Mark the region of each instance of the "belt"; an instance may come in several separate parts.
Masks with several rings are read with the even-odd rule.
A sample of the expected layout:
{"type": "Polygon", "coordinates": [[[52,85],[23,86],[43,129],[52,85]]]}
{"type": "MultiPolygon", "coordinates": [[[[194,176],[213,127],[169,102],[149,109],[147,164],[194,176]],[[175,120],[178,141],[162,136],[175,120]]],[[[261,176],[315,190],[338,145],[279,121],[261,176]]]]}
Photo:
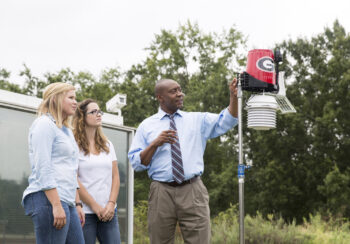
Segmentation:
{"type": "Polygon", "coordinates": [[[180,183],[175,182],[177,181],[169,182],[164,182],[158,181],[156,182],[160,182],[160,183],[168,185],[173,187],[177,187],[182,186],[188,184],[190,184],[196,182],[199,178],[200,180],[200,176],[194,176],[194,177],[188,180],[184,181],[180,183]]]}

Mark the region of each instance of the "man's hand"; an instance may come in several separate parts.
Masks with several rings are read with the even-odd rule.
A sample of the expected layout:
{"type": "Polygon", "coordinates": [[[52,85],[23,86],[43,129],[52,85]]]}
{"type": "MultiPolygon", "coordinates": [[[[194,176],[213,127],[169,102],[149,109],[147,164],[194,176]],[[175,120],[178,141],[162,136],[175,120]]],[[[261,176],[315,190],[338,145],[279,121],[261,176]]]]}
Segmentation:
{"type": "Polygon", "coordinates": [[[238,97],[237,99],[238,91],[238,87],[237,80],[235,77],[232,82],[231,82],[229,86],[230,94],[230,103],[228,107],[228,109],[230,113],[232,116],[237,118],[238,116],[238,97]]]}
{"type": "Polygon", "coordinates": [[[176,132],[177,131],[171,130],[164,130],[166,131],[162,131],[160,135],[153,141],[154,145],[158,147],[163,145],[164,143],[168,143],[172,144],[175,143],[176,139],[177,139],[176,132]]]}
{"type": "Polygon", "coordinates": [[[237,84],[237,80],[235,77],[232,82],[229,84],[230,96],[236,98],[237,98],[238,89],[237,84]]]}
{"type": "Polygon", "coordinates": [[[66,223],[66,215],[64,210],[60,202],[59,204],[53,205],[52,208],[54,220],[53,226],[57,229],[59,230],[63,228],[66,223]]]}
{"type": "Polygon", "coordinates": [[[148,166],[149,165],[154,154],[158,147],[163,145],[164,143],[168,143],[173,144],[177,138],[176,133],[176,131],[172,130],[164,130],[166,131],[162,131],[160,134],[147,148],[143,150],[140,154],[141,163],[146,166],[148,166]]]}

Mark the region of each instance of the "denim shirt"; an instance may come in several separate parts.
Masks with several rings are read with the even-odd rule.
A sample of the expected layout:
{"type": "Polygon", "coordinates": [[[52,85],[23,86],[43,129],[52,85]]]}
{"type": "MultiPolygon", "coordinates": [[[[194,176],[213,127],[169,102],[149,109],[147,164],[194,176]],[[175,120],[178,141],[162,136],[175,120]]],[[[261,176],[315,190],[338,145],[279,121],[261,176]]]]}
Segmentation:
{"type": "Polygon", "coordinates": [[[78,154],[79,150],[71,130],[64,126],[60,128],[56,126],[54,118],[49,114],[38,117],[30,127],[28,140],[29,144],[29,159],[31,166],[31,173],[28,180],[29,181],[29,185],[23,193],[23,200],[28,194],[40,191],[43,191],[56,188],[61,201],[65,202],[70,205],[74,206],[75,199],[78,186],[77,178],[78,162],[78,154]]]}
{"type": "MultiPolygon", "coordinates": [[[[226,108],[219,114],[209,113],[177,111],[174,118],[179,139],[185,176],[186,180],[202,174],[204,170],[204,166],[203,157],[207,140],[213,138],[217,137],[225,133],[230,129],[237,124],[238,120],[229,113],[226,108]]],[[[137,130],[130,149],[128,155],[132,167],[137,171],[148,170],[148,174],[151,179],[159,181],[168,182],[173,181],[172,173],[171,152],[171,147],[169,143],[165,143],[156,150],[148,166],[141,164],[140,153],[154,141],[162,131],[169,129],[170,119],[163,110],[159,109],[158,113],[144,120],[140,125],[137,130]]]]}

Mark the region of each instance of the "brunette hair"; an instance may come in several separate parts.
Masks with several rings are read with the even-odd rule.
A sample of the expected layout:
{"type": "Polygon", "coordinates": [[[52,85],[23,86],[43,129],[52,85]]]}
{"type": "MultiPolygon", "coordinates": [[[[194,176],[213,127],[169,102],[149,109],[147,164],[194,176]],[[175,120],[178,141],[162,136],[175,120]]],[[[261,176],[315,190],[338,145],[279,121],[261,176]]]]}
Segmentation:
{"type": "Polygon", "coordinates": [[[68,116],[65,118],[63,118],[62,103],[64,99],[67,92],[71,90],[75,90],[74,86],[70,84],[61,82],[55,82],[57,83],[52,83],[45,88],[43,94],[43,99],[38,109],[38,116],[48,113],[52,115],[56,122],[56,125],[61,129],[63,125],[71,129],[72,116],[68,116]]]}
{"type": "MultiPolygon", "coordinates": [[[[73,120],[74,134],[75,138],[80,150],[84,152],[85,155],[88,155],[90,153],[89,146],[85,129],[86,125],[85,116],[86,118],[87,108],[90,103],[97,103],[95,100],[91,99],[86,99],[79,103],[73,120]]],[[[101,127],[100,125],[97,129],[94,137],[95,141],[95,145],[96,149],[99,153],[103,151],[107,153],[109,153],[109,149],[107,145],[108,141],[107,137],[104,135],[101,127]]]]}

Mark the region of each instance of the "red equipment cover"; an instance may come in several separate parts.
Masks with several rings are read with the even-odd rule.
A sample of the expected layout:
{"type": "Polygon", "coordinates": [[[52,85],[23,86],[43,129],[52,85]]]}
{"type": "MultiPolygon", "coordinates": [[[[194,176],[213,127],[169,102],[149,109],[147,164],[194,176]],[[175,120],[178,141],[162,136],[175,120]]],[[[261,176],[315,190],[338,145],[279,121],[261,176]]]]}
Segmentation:
{"type": "Polygon", "coordinates": [[[246,72],[251,76],[260,81],[275,85],[276,84],[276,80],[274,64],[274,55],[272,51],[273,50],[265,49],[255,49],[249,51],[247,59],[247,63],[246,72]]]}

